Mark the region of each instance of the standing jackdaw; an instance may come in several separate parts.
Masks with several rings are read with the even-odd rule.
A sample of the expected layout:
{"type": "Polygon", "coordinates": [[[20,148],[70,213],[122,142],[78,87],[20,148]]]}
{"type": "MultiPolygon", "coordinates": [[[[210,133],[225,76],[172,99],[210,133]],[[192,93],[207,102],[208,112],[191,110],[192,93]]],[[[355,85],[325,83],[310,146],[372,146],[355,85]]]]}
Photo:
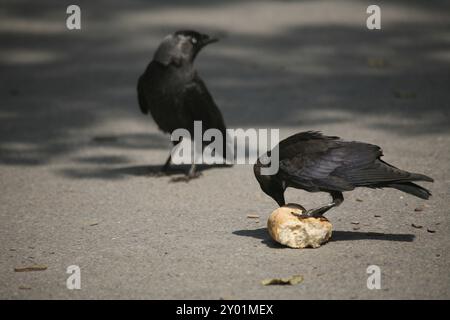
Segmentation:
{"type": "MultiPolygon", "coordinates": [[[[185,30],[166,36],[157,49],[152,60],[147,67],[144,73],[140,76],[137,87],[139,105],[142,113],[146,114],[150,113],[161,131],[171,134],[175,130],[180,128],[188,130],[191,136],[194,137],[194,121],[202,121],[202,135],[208,129],[217,129],[221,132],[223,140],[223,152],[219,154],[225,159],[226,141],[226,127],[221,113],[204,83],[197,73],[194,67],[194,60],[202,48],[211,43],[218,41],[218,39],[193,31],[185,30]]],[[[193,161],[185,180],[197,177],[196,166],[193,161]]],[[[166,172],[172,162],[170,154],[161,171],[166,172]]],[[[179,142],[173,142],[175,147],[179,142]]],[[[205,147],[204,142],[201,149],[205,147]]]]}

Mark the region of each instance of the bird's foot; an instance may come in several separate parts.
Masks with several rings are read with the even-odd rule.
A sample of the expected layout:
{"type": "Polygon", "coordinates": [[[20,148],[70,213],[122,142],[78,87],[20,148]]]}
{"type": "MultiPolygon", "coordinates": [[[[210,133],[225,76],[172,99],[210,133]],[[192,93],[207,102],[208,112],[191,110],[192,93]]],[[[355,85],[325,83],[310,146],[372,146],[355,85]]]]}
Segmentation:
{"type": "Polygon", "coordinates": [[[305,213],[306,212],[300,213],[299,213],[291,211],[291,215],[292,214],[298,217],[299,218],[306,218],[311,217],[305,213]]]}
{"type": "Polygon", "coordinates": [[[315,209],[310,209],[308,210],[304,213],[302,214],[307,216],[310,217],[318,218],[323,216],[322,213],[317,212],[315,209]]]}
{"type": "Polygon", "coordinates": [[[318,218],[323,217],[324,213],[329,210],[332,206],[331,204],[326,206],[313,209],[309,209],[302,214],[305,215],[306,215],[310,217],[318,218]]]}
{"type": "Polygon", "coordinates": [[[179,177],[175,177],[171,179],[171,182],[186,182],[186,183],[194,179],[198,178],[203,174],[200,172],[194,172],[194,173],[179,177]]]}
{"type": "Polygon", "coordinates": [[[312,209],[307,210],[304,214],[308,215],[309,217],[320,218],[329,210],[334,207],[338,206],[342,203],[344,199],[342,193],[338,192],[332,192],[331,194],[333,198],[333,202],[330,203],[324,206],[318,208],[312,209]]]}

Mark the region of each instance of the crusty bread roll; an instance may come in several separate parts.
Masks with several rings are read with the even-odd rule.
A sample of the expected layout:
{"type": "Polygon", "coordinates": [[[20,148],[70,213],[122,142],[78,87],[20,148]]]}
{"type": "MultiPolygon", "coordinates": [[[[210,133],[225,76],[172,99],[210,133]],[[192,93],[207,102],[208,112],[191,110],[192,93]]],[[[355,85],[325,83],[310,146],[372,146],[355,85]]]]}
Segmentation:
{"type": "Polygon", "coordinates": [[[292,248],[303,248],[310,247],[315,248],[320,247],[320,245],[329,240],[332,234],[332,225],[325,217],[316,218],[300,215],[306,211],[303,207],[297,204],[288,204],[273,211],[268,220],[268,230],[271,237],[277,242],[292,248]]]}

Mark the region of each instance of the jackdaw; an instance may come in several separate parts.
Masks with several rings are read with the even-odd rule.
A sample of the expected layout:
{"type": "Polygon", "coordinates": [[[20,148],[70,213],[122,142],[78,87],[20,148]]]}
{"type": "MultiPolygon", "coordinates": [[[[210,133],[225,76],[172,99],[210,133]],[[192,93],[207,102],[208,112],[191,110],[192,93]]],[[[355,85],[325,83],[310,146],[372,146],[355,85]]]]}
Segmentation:
{"type": "Polygon", "coordinates": [[[422,174],[412,173],[399,169],[380,159],[383,155],[381,148],[375,145],[352,141],[344,141],[335,136],[324,136],[319,132],[309,131],[293,135],[280,142],[271,152],[279,151],[279,171],[274,175],[261,175],[261,168],[268,166],[261,163],[267,163],[267,153],[263,162],[260,156],[254,166],[254,173],[263,191],[277,202],[281,206],[285,205],[284,193],[287,187],[291,187],[311,192],[328,192],[333,200],[330,204],[317,208],[308,210],[305,214],[315,217],[319,217],[333,207],[340,205],[344,200],[342,192],[353,190],[357,187],[382,188],[394,188],[413,195],[423,199],[428,199],[431,194],[428,190],[411,181],[426,181],[433,182],[432,178],[422,174]]]}
{"type": "MultiPolygon", "coordinates": [[[[202,134],[208,129],[217,129],[221,132],[223,139],[223,152],[219,155],[226,159],[226,127],[221,113],[203,81],[197,73],[194,67],[194,61],[201,49],[207,45],[217,41],[218,39],[195,31],[185,30],[176,32],[165,37],[157,49],[152,60],[147,67],[145,71],[139,78],[137,88],[139,106],[143,114],[150,113],[161,131],[171,134],[175,130],[180,128],[188,130],[191,136],[194,137],[194,121],[202,121],[202,134]]],[[[185,180],[197,177],[196,166],[193,161],[185,180]]],[[[162,168],[162,172],[168,171],[171,161],[171,154],[162,168]]],[[[173,142],[174,148],[179,142],[173,142]]],[[[204,142],[201,147],[205,147],[204,142]]]]}

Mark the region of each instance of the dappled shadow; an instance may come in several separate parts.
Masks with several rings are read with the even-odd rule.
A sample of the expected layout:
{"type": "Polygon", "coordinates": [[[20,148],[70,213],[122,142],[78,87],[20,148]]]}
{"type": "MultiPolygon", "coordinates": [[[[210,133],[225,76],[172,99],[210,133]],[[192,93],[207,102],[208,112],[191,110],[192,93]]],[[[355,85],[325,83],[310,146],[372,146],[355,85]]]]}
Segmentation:
{"type": "MultiPolygon", "coordinates": [[[[169,149],[169,139],[162,134],[156,133],[157,129],[151,119],[140,114],[137,103],[135,85],[159,42],[165,34],[178,29],[193,28],[222,35],[222,41],[201,53],[196,64],[223,113],[228,127],[297,127],[301,130],[317,129],[334,124],[345,126],[355,123],[368,128],[403,135],[441,134],[450,132],[450,111],[448,107],[450,76],[450,50],[448,46],[449,19],[443,19],[450,13],[448,2],[392,1],[384,7],[394,17],[405,10],[404,17],[383,20],[385,24],[380,32],[368,31],[364,25],[364,3],[342,1],[340,11],[329,15],[337,7],[328,8],[318,1],[245,2],[245,11],[259,8],[250,19],[238,1],[178,1],[169,3],[164,1],[82,1],[83,27],[81,31],[68,31],[61,21],[66,9],[45,1],[34,3],[8,0],[2,5],[0,31],[2,43],[0,83],[2,106],[0,110],[0,163],[11,165],[43,165],[60,156],[76,154],[79,150],[108,147],[119,153],[135,150],[169,149]],[[128,121],[116,130],[114,123],[128,121]],[[140,128],[128,134],[125,128],[140,128]],[[322,9],[323,15],[312,17],[322,9]],[[96,128],[107,127],[98,134],[96,128]],[[355,19],[354,13],[363,15],[355,19]]],[[[92,159],[84,162],[118,164],[127,159],[92,159]]],[[[102,171],[94,176],[123,176],[102,171]]],[[[67,177],[85,176],[78,171],[67,173],[67,177]]]]}
{"type": "MultiPolygon", "coordinates": [[[[366,240],[388,241],[403,242],[411,242],[414,240],[415,236],[411,234],[395,234],[383,233],[367,232],[345,231],[338,231],[333,231],[332,236],[329,242],[349,241],[366,240]]],[[[250,237],[262,240],[261,242],[272,248],[284,248],[286,247],[277,243],[272,239],[268,233],[267,228],[258,228],[260,229],[246,230],[238,230],[231,233],[240,236],[250,237]]]]}
{"type": "MultiPolygon", "coordinates": [[[[130,166],[115,168],[69,168],[58,170],[58,174],[65,177],[77,179],[106,179],[108,180],[123,179],[135,176],[136,177],[161,178],[182,175],[184,175],[188,173],[190,166],[188,165],[171,165],[170,169],[165,172],[162,172],[162,165],[140,165],[138,166],[130,166]]],[[[207,170],[221,168],[231,168],[227,165],[198,165],[196,169],[200,173],[207,170]]]]}
{"type": "Polygon", "coordinates": [[[114,148],[125,149],[165,149],[170,150],[172,145],[170,142],[169,138],[161,133],[154,134],[142,133],[137,134],[132,134],[110,135],[104,135],[94,136],[90,142],[91,146],[105,146],[114,148]]]}
{"type": "MultiPolygon", "coordinates": [[[[106,147],[121,150],[120,152],[124,152],[127,150],[148,150],[157,149],[170,151],[171,144],[168,138],[162,134],[152,134],[148,133],[136,134],[109,135],[95,136],[92,138],[82,139],[67,137],[64,142],[64,134],[56,134],[54,138],[47,139],[39,134],[43,134],[46,136],[45,130],[51,130],[54,128],[47,128],[36,134],[25,135],[25,133],[19,133],[13,137],[4,136],[0,140],[0,163],[6,164],[23,165],[38,165],[47,163],[50,159],[59,155],[76,152],[79,149],[88,147],[93,148],[106,147]]],[[[129,162],[129,159],[122,155],[114,156],[100,156],[78,157],[74,160],[81,163],[102,164],[117,164],[129,162]]]]}
{"type": "Polygon", "coordinates": [[[90,164],[103,164],[114,165],[127,163],[130,161],[127,157],[123,156],[93,156],[89,157],[79,157],[73,160],[77,161],[75,162],[90,164]]]}

